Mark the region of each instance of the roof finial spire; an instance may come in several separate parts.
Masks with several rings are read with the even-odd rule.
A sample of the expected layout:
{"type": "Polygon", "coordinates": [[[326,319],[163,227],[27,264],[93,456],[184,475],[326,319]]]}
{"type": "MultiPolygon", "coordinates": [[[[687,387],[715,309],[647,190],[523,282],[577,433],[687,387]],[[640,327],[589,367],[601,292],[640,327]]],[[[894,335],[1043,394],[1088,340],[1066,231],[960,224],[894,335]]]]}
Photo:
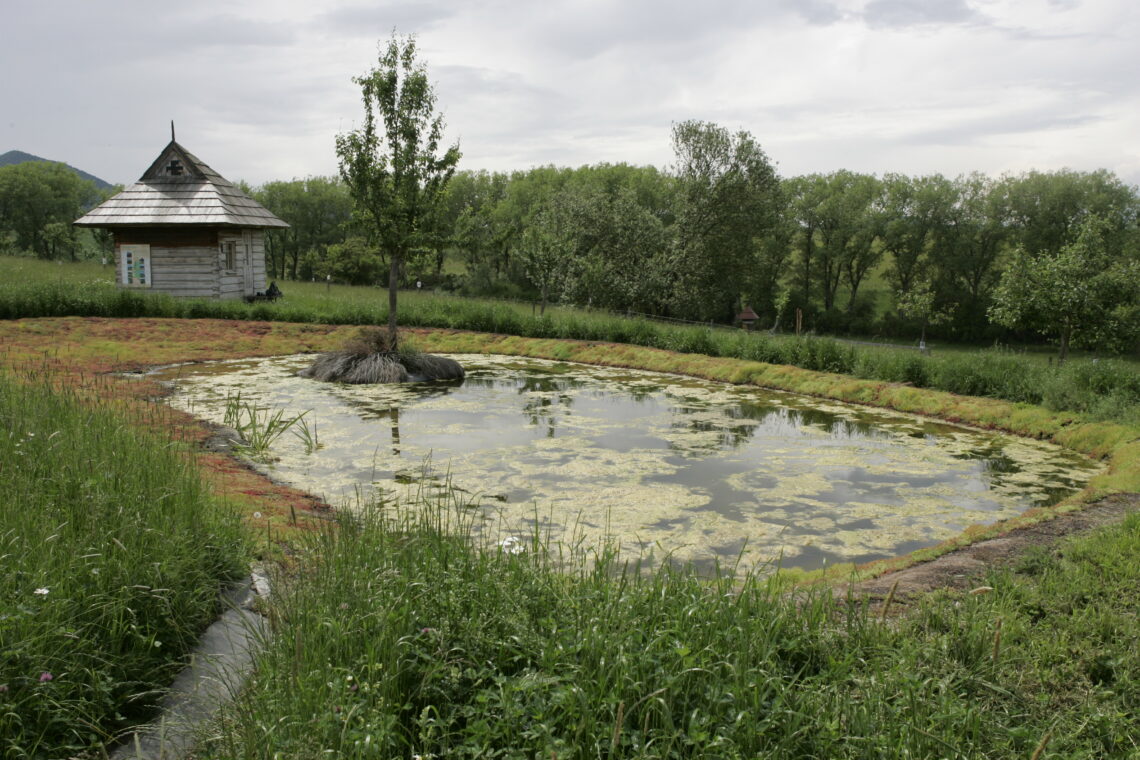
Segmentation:
{"type": "Polygon", "coordinates": [[[175,131],[174,122],[175,121],[171,120],[171,142],[175,142],[175,131]]]}

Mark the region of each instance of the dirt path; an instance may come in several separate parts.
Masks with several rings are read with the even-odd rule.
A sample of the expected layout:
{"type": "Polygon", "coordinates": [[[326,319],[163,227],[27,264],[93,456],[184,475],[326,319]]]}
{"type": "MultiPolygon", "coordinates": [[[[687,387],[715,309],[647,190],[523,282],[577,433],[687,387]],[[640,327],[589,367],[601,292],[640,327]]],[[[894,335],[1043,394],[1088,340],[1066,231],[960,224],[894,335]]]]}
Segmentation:
{"type": "Polygon", "coordinates": [[[1076,512],[1066,514],[952,551],[935,559],[857,583],[853,587],[854,595],[868,597],[876,607],[885,600],[894,584],[898,584],[892,600],[892,610],[903,611],[916,596],[940,589],[966,590],[977,587],[987,569],[1009,565],[1032,546],[1049,546],[1066,537],[1091,531],[1104,526],[1119,523],[1130,512],[1140,511],[1140,494],[1113,494],[1076,512]]]}

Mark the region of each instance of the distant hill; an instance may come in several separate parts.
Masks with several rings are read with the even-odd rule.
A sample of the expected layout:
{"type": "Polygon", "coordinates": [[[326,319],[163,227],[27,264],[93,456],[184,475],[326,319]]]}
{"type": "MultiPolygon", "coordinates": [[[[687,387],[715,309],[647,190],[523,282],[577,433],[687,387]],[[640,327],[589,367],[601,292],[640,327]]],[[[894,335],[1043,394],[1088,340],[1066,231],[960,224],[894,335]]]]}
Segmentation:
{"type": "MultiPolygon", "coordinates": [[[[52,159],[47,159],[17,150],[12,150],[0,155],[0,167],[34,161],[43,162],[50,162],[52,159]]],[[[69,165],[65,164],[83,179],[91,181],[101,190],[111,188],[112,184],[102,179],[69,165]]]]}

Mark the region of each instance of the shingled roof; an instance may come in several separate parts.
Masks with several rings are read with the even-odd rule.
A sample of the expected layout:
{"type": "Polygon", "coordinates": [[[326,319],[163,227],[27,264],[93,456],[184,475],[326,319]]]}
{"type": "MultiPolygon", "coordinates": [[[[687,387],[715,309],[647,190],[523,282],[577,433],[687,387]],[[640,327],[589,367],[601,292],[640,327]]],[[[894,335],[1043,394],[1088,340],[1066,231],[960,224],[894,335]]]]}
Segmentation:
{"type": "Polygon", "coordinates": [[[170,226],[284,228],[288,225],[172,140],[138,182],[93,209],[73,224],[85,227],[111,227],[170,226]]]}

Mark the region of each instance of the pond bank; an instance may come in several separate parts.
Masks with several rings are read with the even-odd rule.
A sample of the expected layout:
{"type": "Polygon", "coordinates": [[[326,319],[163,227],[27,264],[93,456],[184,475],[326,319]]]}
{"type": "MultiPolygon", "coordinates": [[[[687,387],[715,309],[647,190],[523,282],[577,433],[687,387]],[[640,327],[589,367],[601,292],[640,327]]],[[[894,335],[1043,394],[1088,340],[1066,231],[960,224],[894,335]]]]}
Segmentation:
{"type": "MultiPolygon", "coordinates": [[[[932,558],[973,542],[1080,509],[1083,505],[1109,494],[1140,492],[1140,430],[1108,422],[1092,423],[1073,413],[1056,413],[1029,405],[913,388],[908,386],[733,359],[726,359],[618,344],[568,340],[518,338],[514,336],[443,329],[404,330],[422,350],[446,353],[497,353],[673,373],[717,381],[751,385],[910,413],[1046,440],[1104,461],[1108,469],[1078,495],[1046,510],[1030,510],[1017,518],[982,528],[976,526],[940,546],[858,569],[863,578],[932,558]]],[[[70,318],[46,318],[0,322],[0,337],[6,344],[6,361],[25,365],[41,363],[55,373],[71,374],[74,383],[83,383],[81,375],[145,369],[159,364],[242,358],[334,350],[356,335],[359,328],[347,326],[207,320],[70,318]]],[[[226,492],[247,506],[247,522],[257,533],[286,535],[309,514],[325,506],[306,494],[274,484],[221,454],[206,454],[201,463],[226,492]]],[[[152,399],[168,393],[156,383],[140,379],[126,383],[124,397],[152,399]]],[[[204,441],[210,435],[201,424],[187,420],[182,422],[188,436],[204,441]]]]}

